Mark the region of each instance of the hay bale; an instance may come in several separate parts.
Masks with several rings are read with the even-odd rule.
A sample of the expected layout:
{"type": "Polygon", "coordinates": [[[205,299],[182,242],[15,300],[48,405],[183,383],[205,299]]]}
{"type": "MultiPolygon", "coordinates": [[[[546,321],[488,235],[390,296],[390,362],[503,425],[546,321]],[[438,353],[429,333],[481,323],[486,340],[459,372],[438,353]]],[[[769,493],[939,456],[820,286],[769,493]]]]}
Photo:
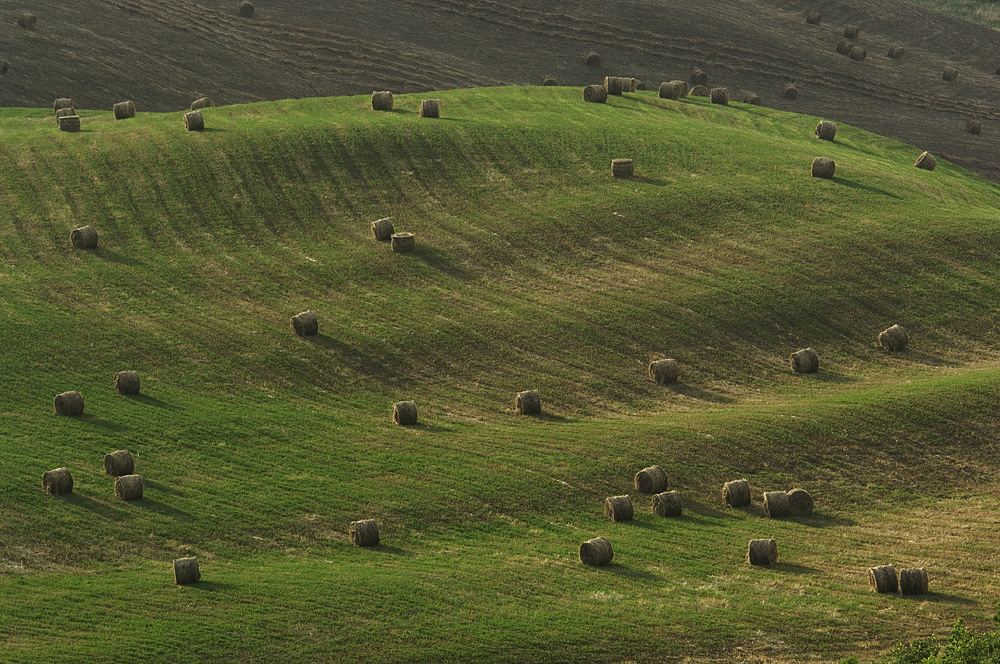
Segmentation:
{"type": "Polygon", "coordinates": [[[380,540],[378,524],[376,520],[372,519],[357,520],[349,524],[349,534],[352,542],[355,546],[364,547],[377,546],[380,540]]]}
{"type": "Polygon", "coordinates": [[[688,91],[688,96],[697,97],[708,97],[710,93],[709,89],[703,85],[695,85],[688,91]]]}
{"type": "Polygon", "coordinates": [[[679,374],[679,365],[676,359],[669,358],[667,359],[655,360],[648,365],[648,374],[650,378],[659,384],[670,384],[677,381],[679,374]]]}
{"type": "Polygon", "coordinates": [[[768,565],[777,563],[778,554],[776,541],[773,539],[754,539],[749,541],[748,549],[746,559],[752,565],[768,565]]]}
{"type": "Polygon", "coordinates": [[[122,500],[137,500],[143,498],[143,485],[141,477],[135,473],[121,476],[115,478],[115,497],[122,500]]]}
{"type": "Polygon", "coordinates": [[[133,370],[115,372],[113,380],[113,389],[115,393],[122,395],[134,395],[140,393],[140,380],[138,372],[133,370]]]}
{"type": "Polygon", "coordinates": [[[638,88],[638,79],[631,77],[623,77],[623,92],[635,93],[638,88]]]}
{"type": "Polygon", "coordinates": [[[618,178],[626,178],[634,176],[634,161],[631,159],[613,159],[611,163],[612,173],[613,177],[618,178]]]}
{"type": "Polygon", "coordinates": [[[419,113],[419,117],[430,118],[440,118],[440,103],[439,99],[425,99],[421,101],[421,105],[419,113]]]}
{"type": "Polygon", "coordinates": [[[646,89],[646,84],[640,80],[636,79],[635,88],[635,90],[641,91],[645,91],[647,88],[646,89]]]}
{"type": "Polygon", "coordinates": [[[611,76],[606,76],[604,82],[604,87],[609,95],[620,95],[623,93],[624,81],[621,77],[611,76]]]}
{"type": "Polygon", "coordinates": [[[52,495],[60,495],[72,492],[73,488],[73,479],[70,472],[67,468],[63,467],[52,470],[43,472],[42,484],[44,491],[52,495]]]}
{"type": "Polygon", "coordinates": [[[541,408],[540,395],[537,390],[521,391],[516,395],[515,402],[515,407],[518,413],[524,415],[537,415],[541,413],[541,408]]]}
{"type": "Polygon", "coordinates": [[[199,582],[201,578],[197,557],[186,557],[173,560],[174,578],[176,585],[186,585],[199,582]]]}
{"type": "Polygon", "coordinates": [[[415,248],[415,237],[413,233],[405,232],[397,232],[399,233],[394,233],[390,236],[391,248],[394,253],[407,253],[412,252],[415,248]]]}
{"type": "Polygon", "coordinates": [[[55,111],[68,108],[71,109],[75,109],[75,104],[72,98],[56,98],[53,103],[54,112],[55,111]]]}
{"type": "Polygon", "coordinates": [[[75,109],[71,108],[61,108],[55,110],[55,116],[58,126],[60,118],[64,117],[73,116],[77,114],[75,109]]]}
{"type": "Polygon", "coordinates": [[[597,52],[591,51],[586,54],[585,61],[587,66],[594,68],[601,66],[601,57],[597,52]]]}
{"type": "Polygon", "coordinates": [[[310,309],[297,314],[290,319],[290,324],[295,334],[301,337],[316,335],[318,332],[318,321],[316,316],[310,309]]]}
{"type": "Polygon", "coordinates": [[[238,4],[237,11],[238,16],[245,18],[252,18],[254,15],[255,9],[253,4],[247,0],[243,0],[238,4]]]}
{"type": "Polygon", "coordinates": [[[797,373],[814,373],[818,371],[818,354],[810,347],[795,352],[790,355],[790,367],[797,373]]]}
{"type": "Polygon", "coordinates": [[[73,247],[80,250],[97,248],[98,244],[98,232],[91,224],[83,227],[79,227],[71,231],[70,239],[73,247]]]}
{"type": "Polygon", "coordinates": [[[952,82],[957,80],[959,75],[958,71],[955,67],[947,66],[943,69],[942,78],[946,81],[952,82]]]}
{"type": "Polygon", "coordinates": [[[608,95],[607,90],[603,85],[587,85],[583,91],[583,98],[585,102],[594,103],[605,103],[608,95]]]}
{"type": "Polygon", "coordinates": [[[860,46],[853,46],[849,53],[849,57],[853,60],[858,61],[865,61],[867,54],[867,50],[860,46]]]}
{"type": "Polygon", "coordinates": [[[132,101],[123,101],[125,102],[120,102],[113,105],[113,113],[116,120],[128,119],[129,118],[134,118],[136,114],[135,106],[132,101]]]}
{"type": "Polygon", "coordinates": [[[636,473],[634,480],[634,485],[637,490],[645,494],[657,494],[666,491],[668,483],[668,477],[664,470],[659,466],[651,466],[643,469],[636,473]]]}
{"type": "Polygon", "coordinates": [[[682,514],[682,501],[679,492],[675,491],[665,491],[652,496],[652,508],[654,513],[662,517],[679,516],[682,514]]]}
{"type": "Polygon", "coordinates": [[[557,86],[558,84],[557,80],[554,76],[550,74],[551,75],[545,75],[542,80],[542,86],[557,86]]]}
{"type": "Polygon", "coordinates": [[[909,595],[924,594],[928,592],[928,577],[925,568],[907,568],[899,570],[899,588],[902,595],[909,595]]]}
{"type": "Polygon", "coordinates": [[[708,75],[703,71],[697,68],[691,72],[690,81],[693,85],[698,86],[703,86],[707,85],[708,81],[708,75]]]}
{"type": "Polygon", "coordinates": [[[788,494],[784,491],[773,491],[771,492],[765,492],[763,496],[764,507],[768,516],[772,518],[787,516],[791,513],[788,501],[788,494]]]}
{"type": "Polygon", "coordinates": [[[402,401],[394,403],[392,416],[395,424],[402,426],[417,424],[417,408],[414,401],[402,401]]]}
{"type": "Polygon", "coordinates": [[[739,507],[751,505],[751,492],[748,480],[744,479],[730,481],[725,483],[722,490],[722,498],[724,503],[730,507],[739,507]]]}
{"type": "Polygon", "coordinates": [[[184,114],[184,122],[185,128],[189,131],[202,131],[204,128],[204,118],[201,110],[196,110],[184,114]]]}
{"type": "Polygon", "coordinates": [[[799,517],[811,516],[814,508],[814,503],[812,497],[806,490],[799,488],[795,488],[787,492],[787,500],[789,515],[799,517]]]}
{"type": "Polygon", "coordinates": [[[393,96],[390,91],[373,91],[371,101],[372,109],[376,111],[392,111],[394,107],[393,96]]]}
{"type": "Polygon", "coordinates": [[[614,496],[606,498],[605,503],[605,513],[607,517],[616,522],[628,521],[633,519],[633,507],[631,499],[628,495],[623,495],[619,496],[614,496]]]}
{"type": "Polygon", "coordinates": [[[395,231],[393,222],[391,217],[386,217],[373,222],[371,225],[372,231],[376,241],[387,242],[391,240],[391,238],[395,231]]]}
{"type": "Polygon", "coordinates": [[[853,44],[847,39],[842,39],[837,43],[836,50],[838,54],[847,55],[850,53],[851,48],[853,48],[853,44]]]}
{"type": "Polygon", "coordinates": [[[32,30],[36,27],[37,21],[36,15],[30,12],[22,11],[19,16],[17,22],[19,26],[28,30],[32,30]]]}
{"type": "Polygon", "coordinates": [[[68,115],[57,118],[59,130],[69,132],[79,132],[81,129],[81,118],[77,115],[68,115]]]}
{"type": "Polygon", "coordinates": [[[811,170],[812,177],[816,177],[828,179],[833,179],[835,172],[835,162],[829,158],[821,157],[817,157],[812,161],[811,170]]]}
{"type": "Polygon", "coordinates": [[[836,123],[829,121],[821,121],[816,125],[815,132],[815,137],[822,140],[833,141],[835,140],[838,127],[836,123]]]}
{"type": "Polygon", "coordinates": [[[914,166],[921,169],[932,171],[936,168],[936,161],[935,157],[925,150],[914,163],[914,166]]]}
{"type": "Polygon", "coordinates": [[[976,135],[980,134],[982,130],[982,123],[980,119],[975,118],[967,119],[966,126],[966,130],[970,133],[976,135]]]}
{"type": "Polygon", "coordinates": [[[117,477],[122,476],[134,474],[134,459],[128,450],[118,450],[104,455],[104,468],[106,474],[117,477]]]}
{"type": "Polygon", "coordinates": [[[799,93],[797,87],[792,83],[787,83],[783,88],[782,94],[785,99],[790,100],[797,100],[799,93]]]}
{"type": "Polygon", "coordinates": [[[905,49],[900,45],[891,45],[888,50],[887,54],[889,58],[894,59],[898,59],[902,57],[905,53],[905,49]]]}
{"type": "Polygon", "coordinates": [[[743,96],[742,101],[744,103],[756,105],[761,105],[762,103],[761,98],[757,94],[752,91],[746,91],[743,96]]]}
{"type": "Polygon", "coordinates": [[[82,414],[84,410],[84,402],[81,394],[76,391],[68,391],[54,396],[54,410],[56,415],[73,416],[82,414]]]}
{"type": "Polygon", "coordinates": [[[678,80],[661,83],[658,92],[660,98],[677,100],[687,96],[689,88],[688,84],[684,81],[678,80]]]}
{"type": "Polygon", "coordinates": [[[908,336],[904,329],[896,323],[878,334],[878,342],[884,349],[891,352],[898,351],[905,349],[908,344],[908,336]]]}
{"type": "Polygon", "coordinates": [[[821,20],[821,13],[816,10],[812,10],[807,14],[806,21],[809,24],[818,25],[821,20]]]}
{"type": "Polygon", "coordinates": [[[859,28],[855,25],[847,25],[844,30],[843,36],[848,39],[857,39],[859,32],[859,28]]]}
{"type": "Polygon", "coordinates": [[[201,97],[193,101],[189,107],[189,111],[201,110],[201,109],[215,106],[213,100],[206,96],[205,97],[201,97]]]}
{"type": "Polygon", "coordinates": [[[712,104],[728,105],[729,101],[729,93],[727,88],[717,87],[719,88],[712,88],[710,92],[710,96],[712,104]]]}
{"type": "Polygon", "coordinates": [[[895,593],[898,588],[898,582],[896,569],[891,565],[868,568],[868,574],[869,586],[872,591],[878,593],[895,593]]]}
{"type": "Polygon", "coordinates": [[[613,550],[609,541],[603,537],[596,537],[581,544],[579,548],[579,556],[582,563],[591,566],[603,566],[609,564],[613,558],[613,550]]]}

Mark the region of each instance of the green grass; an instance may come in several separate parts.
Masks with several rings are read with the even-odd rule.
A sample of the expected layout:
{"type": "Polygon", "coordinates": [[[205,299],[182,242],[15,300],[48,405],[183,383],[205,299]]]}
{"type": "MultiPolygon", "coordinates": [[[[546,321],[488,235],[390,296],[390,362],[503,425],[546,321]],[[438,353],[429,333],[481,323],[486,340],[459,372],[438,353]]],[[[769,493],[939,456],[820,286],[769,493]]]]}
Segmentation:
{"type": "Polygon", "coordinates": [[[373,113],[365,97],[301,100],[207,109],[205,133],[184,132],[181,114],[147,114],[115,123],[107,112],[82,111],[84,132],[59,133],[47,110],[5,109],[0,121],[0,377],[0,660],[171,661],[667,661],[671,658],[825,661],[857,654],[870,660],[901,640],[945,633],[960,616],[977,628],[996,612],[996,554],[987,543],[996,524],[997,320],[1000,189],[946,162],[930,173],[911,166],[920,150],[842,125],[833,145],[811,138],[816,119],[750,106],[666,101],[646,92],[585,105],[574,88],[502,88],[441,92],[442,120],[420,119],[418,95],[397,97],[395,113],[373,113]],[[652,462],[662,465],[685,500],[685,517],[659,520],[637,495],[637,522],[617,525],[603,518],[603,497],[630,491],[633,473],[652,462]],[[719,506],[721,483],[745,475],[758,492],[804,485],[817,498],[818,512],[808,520],[776,522],[719,506]],[[868,594],[864,571],[886,561],[929,568],[933,593],[917,602],[868,594]],[[130,448],[147,489],[141,502],[119,503],[100,463],[104,452],[130,448]],[[418,238],[416,252],[399,256],[371,239],[370,221],[389,215],[418,238]],[[612,540],[617,556],[609,569],[583,569],[575,556],[579,543],[600,533],[612,540]],[[781,564],[771,570],[750,569],[743,560],[748,538],[778,538],[781,564]],[[378,518],[384,545],[372,551],[350,547],[346,526],[356,518],[378,518]],[[876,332],[897,321],[911,334],[913,349],[890,357],[874,347],[876,332]],[[199,555],[204,582],[184,589],[173,586],[169,561],[183,555],[199,555]],[[681,383],[664,389],[645,378],[646,363],[663,355],[680,360],[681,383]],[[39,489],[42,471],[69,466],[77,483],[73,495],[55,499],[39,489]],[[70,388],[83,393],[87,413],[75,419],[51,415],[51,397],[70,388]],[[808,344],[820,353],[820,375],[792,376],[787,354],[808,344]],[[101,248],[80,253],[68,246],[69,230],[87,222],[100,229],[101,248]],[[540,389],[545,415],[523,419],[513,413],[514,394],[540,389]],[[113,372],[139,370],[143,395],[129,398],[111,393],[113,372]],[[421,425],[402,429],[389,422],[392,402],[415,399],[421,425]],[[287,320],[308,307],[319,316],[319,337],[295,338],[287,320]],[[836,180],[810,179],[809,163],[818,154],[836,159],[836,180]],[[616,182],[609,161],[634,157],[638,178],[616,182]]]}
{"type": "Polygon", "coordinates": [[[997,2],[978,0],[910,0],[916,4],[967,20],[981,24],[994,29],[1000,28],[1000,7],[997,2]]]}

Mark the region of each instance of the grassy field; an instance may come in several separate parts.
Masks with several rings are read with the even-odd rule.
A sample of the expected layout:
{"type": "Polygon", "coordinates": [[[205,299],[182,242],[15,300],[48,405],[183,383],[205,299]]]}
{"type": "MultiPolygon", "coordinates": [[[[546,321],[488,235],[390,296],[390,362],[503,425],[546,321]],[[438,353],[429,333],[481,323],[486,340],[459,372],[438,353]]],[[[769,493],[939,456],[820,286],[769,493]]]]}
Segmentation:
{"type": "Polygon", "coordinates": [[[116,123],[107,112],[84,111],[81,134],[58,133],[48,109],[5,109],[0,119],[0,339],[0,617],[0,661],[288,661],[829,661],[854,654],[869,662],[901,640],[946,634],[959,616],[972,628],[987,626],[999,603],[997,528],[998,263],[1000,189],[943,161],[932,173],[911,166],[921,150],[843,126],[834,144],[813,139],[814,118],[738,104],[659,100],[651,91],[586,105],[575,88],[501,88],[441,92],[442,120],[418,118],[420,96],[398,96],[394,113],[374,113],[362,97],[287,101],[206,109],[206,132],[185,132],[180,114],[146,114],[116,123]],[[781,521],[720,505],[720,484],[741,476],[759,492],[805,486],[818,501],[813,517],[781,521]],[[865,569],[887,563],[928,568],[932,593],[916,599],[872,595],[865,569]],[[637,469],[661,464],[686,503],[684,517],[660,519],[631,485],[637,469]],[[142,501],[117,502],[102,454],[129,448],[146,485],[142,501]],[[417,251],[401,256],[371,238],[370,222],[386,215],[417,237],[417,251]],[[577,561],[578,544],[598,534],[612,540],[616,561],[606,569],[585,568],[577,561]],[[780,564],[760,570],[743,562],[748,538],[777,538],[780,564]],[[351,547],[347,524],[360,517],[379,520],[383,544],[373,550],[351,547]],[[74,472],[74,493],[57,499],[40,490],[41,472],[61,465],[74,472]],[[683,369],[677,386],[659,387],[644,375],[649,360],[675,356],[683,369]],[[913,348],[890,356],[876,347],[875,334],[894,322],[908,329],[913,348]],[[197,554],[204,581],[188,588],[172,584],[170,560],[197,554]],[[637,520],[616,524],[603,517],[603,499],[631,492],[637,520]],[[51,415],[53,395],[79,389],[87,411],[75,419],[51,415]],[[792,375],[787,355],[808,345],[820,353],[820,374],[792,375]],[[99,228],[100,248],[82,253],[68,245],[69,231],[85,223],[99,228]],[[538,388],[545,414],[521,418],[512,410],[515,393],[538,388]],[[421,424],[403,429],[390,422],[393,401],[415,399],[421,424]],[[123,368],[141,373],[141,396],[113,394],[112,375],[123,368]],[[293,336],[288,317],[307,308],[318,314],[319,336],[293,336]],[[835,180],[809,178],[809,163],[820,154],[838,162],[835,180]],[[637,178],[613,180],[609,161],[634,157],[637,178]]]}
{"type": "Polygon", "coordinates": [[[982,24],[995,29],[1000,27],[1000,4],[994,1],[972,0],[908,0],[916,4],[920,5],[967,20],[982,24]]]}

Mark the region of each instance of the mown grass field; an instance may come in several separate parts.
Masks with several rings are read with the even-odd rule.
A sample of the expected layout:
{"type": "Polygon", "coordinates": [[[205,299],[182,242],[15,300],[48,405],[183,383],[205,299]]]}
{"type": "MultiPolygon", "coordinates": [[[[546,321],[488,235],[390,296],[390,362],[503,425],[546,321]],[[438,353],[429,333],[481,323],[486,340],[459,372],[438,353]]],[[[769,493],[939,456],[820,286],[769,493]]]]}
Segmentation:
{"type": "Polygon", "coordinates": [[[920,150],[842,125],[835,144],[813,139],[815,119],[747,105],[711,106],[706,99],[661,100],[651,91],[586,105],[575,88],[500,88],[441,92],[442,119],[418,118],[419,96],[398,96],[394,113],[374,113],[364,97],[300,100],[207,109],[204,133],[185,132],[180,114],[147,114],[116,123],[106,111],[82,111],[84,132],[59,133],[46,109],[5,109],[0,117],[0,378],[0,661],[289,661],[830,661],[855,654],[870,662],[899,641],[946,633],[960,616],[973,628],[987,625],[1000,600],[996,582],[998,345],[997,186],[942,161],[933,173],[912,168],[920,150]],[[781,521],[721,506],[721,484],[747,476],[755,492],[803,486],[818,502],[813,517],[781,521]],[[866,568],[885,563],[928,568],[932,593],[915,599],[870,594],[866,568]],[[686,503],[684,517],[659,519],[631,486],[635,471],[661,464],[686,503]],[[130,449],[146,485],[142,501],[117,502],[101,457],[120,447],[130,449]],[[371,239],[370,222],[386,215],[417,236],[417,251],[402,256],[371,239]],[[608,568],[585,568],[577,561],[578,544],[598,534],[612,540],[616,561],[608,568]],[[777,538],[779,565],[751,569],[743,560],[748,538],[777,538]],[[379,520],[383,545],[370,550],[350,546],[347,524],[360,517],[379,520]],[[77,484],[69,497],[51,497],[39,488],[43,470],[68,466],[77,484]],[[644,375],[648,361],[675,356],[683,369],[677,386],[659,387],[644,375]],[[890,356],[876,347],[875,334],[894,322],[908,329],[913,348],[890,356]],[[612,523],[603,516],[604,497],[628,492],[637,503],[634,523],[612,523]],[[170,560],[197,554],[204,581],[185,588],[172,583],[170,560]],[[52,415],[52,396],[69,388],[82,392],[87,411],[75,419],[52,415]],[[792,375],[787,355],[808,345],[820,353],[819,375],[792,375]],[[121,368],[140,371],[142,395],[115,396],[111,376],[121,368]],[[526,388],[542,392],[543,416],[514,414],[513,395],[526,388]],[[401,429],[390,422],[392,402],[415,399],[420,425],[401,429]],[[294,337],[288,317],[307,308],[318,314],[319,336],[294,337]],[[100,229],[98,250],[72,250],[68,232],[85,223],[100,229]],[[809,163],[820,154],[838,162],[834,181],[809,178],[809,163]],[[609,161],[634,157],[637,178],[613,180],[609,161]]]}

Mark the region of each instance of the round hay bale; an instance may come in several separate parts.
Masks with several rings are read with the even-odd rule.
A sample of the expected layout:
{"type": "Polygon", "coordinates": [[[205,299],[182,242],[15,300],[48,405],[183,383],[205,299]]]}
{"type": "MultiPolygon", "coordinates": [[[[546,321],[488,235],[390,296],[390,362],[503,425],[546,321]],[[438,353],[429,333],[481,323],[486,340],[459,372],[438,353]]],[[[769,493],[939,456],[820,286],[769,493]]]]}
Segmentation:
{"type": "Polygon", "coordinates": [[[71,109],[75,109],[75,105],[73,99],[69,98],[56,98],[53,103],[54,112],[55,111],[68,108],[71,109]]]}
{"type": "Polygon", "coordinates": [[[399,233],[394,233],[390,236],[391,248],[394,253],[407,253],[412,252],[415,248],[415,237],[413,233],[405,232],[397,232],[399,233]]]}
{"type": "Polygon", "coordinates": [[[184,122],[185,128],[189,131],[202,131],[204,128],[204,118],[201,110],[195,110],[184,114],[184,122]]]}
{"type": "Polygon", "coordinates": [[[66,116],[58,117],[57,121],[59,130],[67,132],[79,132],[81,129],[81,118],[77,115],[68,115],[66,116]]]}
{"type": "Polygon", "coordinates": [[[197,99],[192,102],[189,108],[189,111],[201,110],[201,109],[215,106],[213,100],[206,96],[197,99]]]}
{"type": "Polygon", "coordinates": [[[934,156],[925,150],[915,162],[914,166],[921,169],[932,171],[936,168],[936,160],[934,156]]]}
{"type": "Polygon", "coordinates": [[[833,141],[835,140],[838,127],[836,123],[824,120],[819,122],[816,126],[815,131],[815,137],[822,140],[833,141]]]}
{"type": "Polygon", "coordinates": [[[70,416],[81,415],[84,411],[84,402],[81,394],[76,391],[68,391],[54,396],[54,410],[57,415],[70,416]]]}
{"type": "Polygon", "coordinates": [[[554,76],[550,74],[543,77],[542,82],[542,86],[557,86],[558,84],[557,80],[554,76]]]}
{"type": "Polygon", "coordinates": [[[742,102],[747,104],[760,105],[762,104],[761,98],[757,94],[752,91],[746,91],[742,99],[742,102]]]}
{"type": "Polygon", "coordinates": [[[616,522],[628,521],[633,519],[633,507],[631,499],[628,495],[623,495],[605,498],[605,513],[607,517],[616,522]]]}
{"type": "Polygon", "coordinates": [[[708,97],[710,93],[709,89],[703,85],[695,85],[688,91],[688,96],[695,97],[708,97]]]}
{"type": "Polygon", "coordinates": [[[611,164],[613,177],[618,178],[626,178],[634,176],[634,161],[631,159],[613,159],[611,164]]]}
{"type": "Polygon", "coordinates": [[[790,100],[797,100],[799,93],[797,87],[791,83],[787,83],[783,88],[782,94],[785,99],[790,100]]]}
{"type": "Polygon", "coordinates": [[[946,81],[952,82],[957,80],[959,76],[959,71],[955,68],[950,66],[946,66],[943,71],[942,78],[946,81]]]}
{"type": "Polygon", "coordinates": [[[725,504],[730,507],[739,507],[751,505],[751,492],[748,480],[744,479],[730,481],[725,483],[722,490],[722,498],[725,504]]]}
{"type": "Polygon", "coordinates": [[[905,50],[902,46],[898,45],[891,45],[889,49],[887,54],[889,58],[893,59],[897,59],[901,58],[905,54],[905,50]]]}
{"type": "Polygon", "coordinates": [[[768,565],[777,563],[778,554],[777,545],[775,539],[754,539],[749,541],[747,556],[746,558],[751,565],[768,565]]]}
{"type": "Polygon", "coordinates": [[[970,133],[976,135],[980,134],[982,130],[982,123],[980,119],[974,118],[969,118],[966,123],[966,130],[970,133]]]}
{"type": "Polygon", "coordinates": [[[858,61],[865,61],[867,54],[867,50],[860,46],[853,46],[849,53],[849,57],[853,60],[858,61]]]}
{"type": "Polygon", "coordinates": [[[669,358],[667,359],[655,360],[648,365],[648,374],[651,379],[659,384],[670,384],[677,381],[679,374],[679,365],[676,359],[669,358]]]}
{"type": "Polygon", "coordinates": [[[608,95],[607,90],[603,85],[595,85],[587,85],[583,91],[583,98],[585,102],[594,103],[605,103],[608,95]]]}
{"type": "Polygon", "coordinates": [[[768,516],[772,518],[787,516],[791,513],[788,501],[788,494],[784,491],[773,491],[771,492],[765,492],[763,497],[764,507],[768,516]]]}
{"type": "Polygon", "coordinates": [[[895,568],[891,565],[868,568],[868,576],[869,586],[872,591],[878,593],[895,593],[898,588],[898,580],[895,568]]]}
{"type": "Polygon", "coordinates": [[[36,15],[30,12],[24,11],[19,16],[17,22],[19,26],[28,30],[32,30],[36,27],[37,21],[36,15]]]}
{"type": "Polygon", "coordinates": [[[628,92],[633,93],[637,91],[638,87],[638,79],[631,77],[625,77],[623,80],[623,92],[628,92]]]}
{"type": "Polygon", "coordinates": [[[113,380],[113,389],[115,393],[122,395],[132,395],[139,394],[140,390],[140,378],[138,372],[133,370],[115,372],[113,380]]]}
{"type": "Polygon", "coordinates": [[[186,585],[199,582],[201,578],[197,557],[186,557],[173,560],[174,578],[176,585],[186,585]]]}
{"type": "Polygon", "coordinates": [[[120,102],[113,105],[113,113],[116,120],[128,119],[129,118],[134,118],[136,113],[134,103],[131,101],[123,101],[125,102],[120,102]]]}
{"type": "Polygon", "coordinates": [[[795,352],[790,355],[790,364],[792,369],[797,373],[814,373],[818,371],[818,354],[810,347],[795,352]]]}
{"type": "Polygon", "coordinates": [[[243,0],[238,4],[237,11],[238,16],[245,18],[252,18],[254,15],[255,9],[253,4],[247,0],[243,0]]]}
{"type": "Polygon", "coordinates": [[[440,103],[439,99],[425,99],[421,101],[421,105],[419,113],[419,117],[430,118],[440,118],[440,103]]]}
{"type": "Polygon", "coordinates": [[[586,66],[594,68],[601,66],[601,56],[597,52],[591,51],[586,54],[585,58],[586,66]]]}
{"type": "Polygon", "coordinates": [[[814,508],[814,503],[812,497],[806,490],[799,488],[795,488],[787,492],[787,501],[789,513],[792,516],[801,517],[810,516],[814,508]]]}
{"type": "Polygon", "coordinates": [[[624,83],[624,79],[616,76],[605,76],[604,85],[608,95],[620,95],[623,93],[624,83]]]}
{"type": "Polygon", "coordinates": [[[643,81],[636,79],[635,88],[635,90],[639,91],[643,91],[647,90],[646,85],[643,81]]]}
{"type": "Polygon", "coordinates": [[[836,47],[837,53],[844,55],[848,55],[853,45],[850,40],[846,39],[841,39],[838,43],[836,47]]]}
{"type": "Polygon", "coordinates": [[[928,592],[928,577],[925,568],[907,568],[899,570],[899,588],[902,595],[909,595],[924,594],[928,592]]]}
{"type": "Polygon", "coordinates": [[[63,108],[55,110],[55,116],[58,126],[60,118],[76,115],[76,110],[72,108],[63,108]]]}
{"type": "Polygon", "coordinates": [[[316,335],[318,332],[318,323],[316,315],[309,310],[297,314],[290,319],[290,323],[293,330],[296,335],[302,337],[316,335]]]}
{"type": "Polygon", "coordinates": [[[122,476],[134,474],[134,459],[128,450],[118,450],[104,455],[104,468],[106,474],[117,477],[122,476]]]}
{"type": "Polygon", "coordinates": [[[806,21],[809,24],[818,25],[821,21],[821,13],[816,10],[812,10],[807,14],[806,21]]]}
{"type": "Polygon", "coordinates": [[[417,408],[414,401],[402,401],[394,404],[392,417],[395,424],[402,426],[417,424],[417,408]]]}
{"type": "Polygon", "coordinates": [[[380,540],[378,524],[376,520],[372,519],[357,520],[349,524],[349,534],[352,542],[355,546],[364,547],[377,546],[380,540]]]}
{"type": "Polygon", "coordinates": [[[685,81],[677,80],[661,83],[658,92],[659,97],[667,99],[677,100],[687,96],[689,87],[685,81]]]}
{"type": "Polygon", "coordinates": [[[371,101],[372,109],[376,111],[392,111],[394,107],[393,96],[390,91],[373,91],[371,101]]]}
{"type": "Polygon", "coordinates": [[[829,158],[821,157],[817,157],[812,161],[811,170],[812,177],[816,177],[828,179],[833,179],[835,172],[835,162],[829,158]]]}
{"type": "Polygon", "coordinates": [[[516,395],[515,402],[515,407],[518,413],[525,415],[537,415],[541,413],[541,408],[540,395],[537,390],[521,391],[516,395]]]}
{"type": "Polygon", "coordinates": [[[52,470],[43,472],[42,483],[43,489],[48,493],[52,495],[60,495],[72,492],[73,488],[73,479],[70,472],[67,468],[63,467],[52,470]]]}
{"type": "Polygon", "coordinates": [[[650,466],[639,471],[634,478],[634,485],[637,490],[645,494],[657,494],[666,491],[668,483],[668,477],[664,470],[659,466],[650,466]]]}
{"type": "Polygon", "coordinates": [[[122,500],[137,500],[143,498],[143,485],[141,477],[136,474],[130,474],[116,477],[115,482],[115,497],[122,500]]]}
{"type": "Polygon", "coordinates": [[[597,537],[582,543],[579,548],[579,556],[582,563],[591,566],[603,566],[609,564],[613,558],[613,550],[609,541],[603,537],[597,537]]]}
{"type": "Polygon", "coordinates": [[[682,501],[679,492],[675,491],[665,491],[652,496],[652,508],[654,513],[662,517],[679,516],[682,514],[682,501]]]}
{"type": "Polygon", "coordinates": [[[720,88],[712,88],[710,92],[710,96],[712,104],[728,105],[729,101],[729,94],[728,89],[719,87],[720,88]]]}
{"type": "Polygon", "coordinates": [[[905,349],[908,344],[908,336],[904,329],[896,323],[878,334],[878,341],[882,348],[890,352],[899,351],[905,349]]]}
{"type": "Polygon", "coordinates": [[[859,32],[858,26],[854,25],[847,25],[844,30],[843,36],[848,39],[857,39],[859,32]]]}
{"type": "Polygon", "coordinates": [[[387,242],[391,240],[391,238],[395,231],[393,222],[391,217],[386,217],[373,222],[371,225],[372,231],[376,241],[387,242]]]}
{"type": "Polygon", "coordinates": [[[690,81],[693,85],[698,86],[703,86],[707,85],[708,81],[708,75],[703,71],[697,68],[691,72],[690,77],[690,81]]]}
{"type": "Polygon", "coordinates": [[[79,227],[71,231],[70,239],[73,247],[77,249],[90,249],[97,248],[98,244],[98,234],[96,229],[91,224],[83,227],[79,227]]]}

